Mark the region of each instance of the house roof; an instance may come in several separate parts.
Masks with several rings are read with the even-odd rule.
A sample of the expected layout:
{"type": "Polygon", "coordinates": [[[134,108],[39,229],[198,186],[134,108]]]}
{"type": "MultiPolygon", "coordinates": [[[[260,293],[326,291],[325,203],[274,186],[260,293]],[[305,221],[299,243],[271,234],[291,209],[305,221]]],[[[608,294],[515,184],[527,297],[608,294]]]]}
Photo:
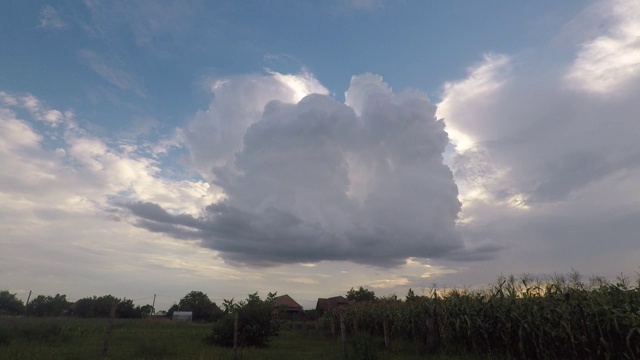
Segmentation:
{"type": "Polygon", "coordinates": [[[279,296],[273,299],[273,306],[276,307],[284,307],[288,309],[297,310],[302,310],[302,306],[299,304],[292,298],[289,295],[285,294],[286,295],[279,296]]]}
{"type": "Polygon", "coordinates": [[[332,309],[338,306],[345,305],[349,305],[350,301],[342,296],[334,296],[336,297],[326,298],[319,298],[317,304],[316,309],[320,309],[325,310],[332,309]]]}

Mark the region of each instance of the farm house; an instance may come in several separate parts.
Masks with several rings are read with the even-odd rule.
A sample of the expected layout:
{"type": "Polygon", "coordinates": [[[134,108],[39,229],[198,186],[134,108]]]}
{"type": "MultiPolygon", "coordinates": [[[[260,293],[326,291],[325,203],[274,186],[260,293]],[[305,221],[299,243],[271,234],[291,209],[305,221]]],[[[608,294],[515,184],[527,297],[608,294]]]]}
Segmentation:
{"type": "Polygon", "coordinates": [[[347,306],[351,302],[342,296],[336,296],[329,298],[319,298],[317,302],[316,311],[321,315],[328,311],[340,306],[347,306]]]}
{"type": "Polygon", "coordinates": [[[303,313],[303,307],[287,294],[274,298],[273,305],[274,309],[273,312],[274,316],[278,317],[282,317],[292,319],[301,317],[303,313]]]}

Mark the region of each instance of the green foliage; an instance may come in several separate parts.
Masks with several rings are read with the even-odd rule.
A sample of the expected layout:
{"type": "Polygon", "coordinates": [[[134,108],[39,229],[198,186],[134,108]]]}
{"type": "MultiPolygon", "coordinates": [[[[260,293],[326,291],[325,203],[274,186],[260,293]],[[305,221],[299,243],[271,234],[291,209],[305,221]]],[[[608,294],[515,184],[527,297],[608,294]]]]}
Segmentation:
{"type": "Polygon", "coordinates": [[[172,318],[175,311],[179,311],[179,305],[174,303],[168,310],[165,315],[168,318],[172,318]]]}
{"type": "Polygon", "coordinates": [[[407,293],[405,300],[408,302],[415,301],[417,297],[412,289],[410,288],[407,293]]]}
{"type": "Polygon", "coordinates": [[[370,302],[378,300],[374,292],[360,286],[358,290],[354,290],[352,287],[347,293],[346,299],[357,302],[370,302]]]}
{"type": "Polygon", "coordinates": [[[140,310],[142,317],[147,317],[155,314],[155,310],[152,305],[150,305],[148,304],[141,307],[140,306],[140,310]]]}
{"type": "Polygon", "coordinates": [[[213,327],[213,331],[211,335],[208,339],[209,343],[228,347],[233,346],[234,328],[234,318],[237,313],[238,319],[238,343],[242,346],[250,346],[261,347],[266,346],[270,337],[279,335],[280,323],[271,315],[274,309],[272,303],[276,293],[269,293],[267,299],[261,300],[257,292],[249,295],[246,300],[235,303],[232,298],[230,301],[225,299],[223,304],[225,313],[224,317],[216,322],[213,327]]]}
{"type": "MultiPolygon", "coordinates": [[[[232,349],[206,345],[201,339],[211,332],[211,325],[202,323],[177,323],[163,319],[152,318],[142,319],[115,319],[108,353],[105,358],[101,355],[106,323],[106,319],[84,319],[72,317],[42,318],[30,317],[0,317],[0,335],[4,329],[13,334],[9,344],[0,345],[0,359],[56,360],[115,359],[233,359],[232,349]],[[24,328],[37,328],[48,329],[62,328],[56,336],[42,337],[27,341],[20,337],[24,328]]],[[[244,347],[238,351],[238,359],[278,360],[289,359],[344,360],[344,354],[341,344],[333,339],[328,339],[312,331],[305,333],[297,331],[284,331],[277,337],[271,340],[268,347],[244,347]]],[[[425,359],[424,354],[419,354],[409,345],[397,340],[392,352],[379,351],[379,360],[414,360],[425,359]]],[[[468,355],[453,357],[442,355],[435,355],[429,359],[444,360],[481,359],[468,355]]],[[[354,347],[350,344],[347,349],[349,360],[356,359],[354,347]]],[[[379,339],[373,339],[378,349],[382,347],[379,339]]]]}
{"type": "Polygon", "coordinates": [[[0,346],[0,359],[27,359],[31,360],[44,359],[48,360],[57,359],[180,359],[223,358],[226,354],[220,349],[213,349],[202,342],[202,338],[210,331],[210,326],[202,324],[177,324],[170,321],[153,319],[115,319],[108,354],[105,358],[101,355],[107,321],[103,319],[85,319],[70,317],[47,318],[27,317],[5,318],[0,318],[0,335],[6,330],[12,334],[8,343],[0,346]]]}
{"type": "Polygon", "coordinates": [[[40,317],[47,316],[60,316],[68,314],[70,310],[70,302],[68,302],[65,295],[56,294],[55,296],[49,296],[39,295],[29,302],[26,308],[26,313],[31,316],[36,316],[40,317]]]}
{"type": "Polygon", "coordinates": [[[100,317],[104,318],[109,317],[110,313],[111,306],[113,302],[119,302],[119,300],[111,295],[107,295],[99,297],[94,296],[81,299],[76,302],[74,308],[74,312],[78,317],[85,318],[89,318],[100,317]]]}
{"type": "Polygon", "coordinates": [[[96,297],[96,296],[84,298],[79,300],[75,303],[73,311],[76,316],[83,318],[105,318],[110,316],[112,303],[116,303],[116,311],[115,316],[119,318],[142,318],[142,312],[140,306],[135,306],[132,300],[121,300],[111,295],[104,295],[106,296],[96,297]]]}
{"type": "Polygon", "coordinates": [[[128,318],[132,319],[137,318],[142,318],[142,312],[140,306],[135,306],[132,300],[125,299],[118,302],[116,309],[116,316],[120,318],[128,318]]]}
{"type": "Polygon", "coordinates": [[[172,315],[174,311],[192,311],[192,319],[195,321],[205,321],[209,322],[214,321],[222,317],[223,313],[219,307],[208,298],[207,294],[199,291],[192,291],[181,299],[176,308],[172,307],[169,311],[172,315]]]}
{"type": "Polygon", "coordinates": [[[352,355],[348,358],[351,360],[377,360],[379,357],[379,352],[383,347],[385,343],[380,343],[377,339],[370,335],[366,334],[357,334],[350,340],[350,344],[352,348],[352,355]]]}
{"type": "Polygon", "coordinates": [[[0,315],[18,315],[23,313],[24,309],[24,305],[22,301],[16,297],[16,294],[13,294],[6,290],[2,290],[0,293],[0,315]]]}
{"type": "Polygon", "coordinates": [[[72,338],[72,330],[57,322],[42,320],[29,320],[29,318],[20,318],[26,320],[22,321],[14,321],[7,323],[0,323],[0,346],[7,346],[16,341],[29,344],[35,343],[51,345],[60,344],[65,344],[70,342],[72,338]]]}
{"type": "MultiPolygon", "coordinates": [[[[385,316],[389,322],[392,338],[422,343],[425,350],[445,352],[457,352],[462,350],[469,354],[493,354],[509,358],[552,359],[622,358],[637,359],[640,352],[640,287],[632,288],[629,280],[621,275],[613,285],[602,278],[595,278],[589,283],[583,283],[580,274],[574,272],[566,276],[557,276],[549,281],[541,281],[526,275],[519,279],[502,277],[490,288],[473,291],[467,289],[433,290],[429,296],[417,296],[410,291],[406,301],[398,301],[391,298],[374,302],[358,302],[343,309],[347,332],[353,335],[353,323],[358,322],[358,332],[378,337],[383,335],[382,320],[385,316]]],[[[339,324],[337,310],[324,315],[323,323],[325,327],[332,323],[339,324]]]]}
{"type": "Polygon", "coordinates": [[[307,321],[314,321],[320,318],[320,313],[315,309],[312,309],[308,310],[304,310],[304,319],[307,321]]]}

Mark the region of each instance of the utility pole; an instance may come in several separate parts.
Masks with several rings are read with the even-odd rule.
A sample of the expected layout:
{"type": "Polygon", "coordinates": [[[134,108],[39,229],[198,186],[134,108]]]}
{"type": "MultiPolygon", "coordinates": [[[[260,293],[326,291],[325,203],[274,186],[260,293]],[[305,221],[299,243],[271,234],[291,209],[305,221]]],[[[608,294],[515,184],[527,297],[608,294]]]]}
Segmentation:
{"type": "Polygon", "coordinates": [[[26,309],[29,303],[32,292],[30,289],[28,296],[25,306],[25,312],[27,311],[26,309]]]}
{"type": "Polygon", "coordinates": [[[156,295],[155,293],[153,299],[152,307],[153,311],[152,309],[154,316],[155,314],[155,305],[156,295]]]}

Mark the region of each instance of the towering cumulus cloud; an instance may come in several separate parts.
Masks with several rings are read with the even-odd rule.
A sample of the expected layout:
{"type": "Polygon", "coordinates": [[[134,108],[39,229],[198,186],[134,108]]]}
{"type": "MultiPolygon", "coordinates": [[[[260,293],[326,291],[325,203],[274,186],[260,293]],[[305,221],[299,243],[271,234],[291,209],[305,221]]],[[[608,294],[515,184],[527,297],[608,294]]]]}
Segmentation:
{"type": "Polygon", "coordinates": [[[219,251],[224,259],[238,263],[261,266],[282,263],[346,260],[382,266],[391,266],[403,263],[407,257],[438,257],[463,248],[463,243],[454,227],[461,206],[452,173],[443,162],[443,153],[448,142],[443,121],[435,119],[435,108],[423,93],[409,90],[395,95],[381,77],[369,74],[353,77],[343,105],[325,94],[326,90],[309,75],[289,76],[273,73],[269,75],[227,79],[214,85],[215,100],[208,112],[200,113],[185,132],[194,163],[221,193],[221,200],[203,209],[199,217],[182,214],[172,214],[153,203],[134,203],[127,205],[139,226],[181,238],[198,239],[205,246],[219,251]]]}

